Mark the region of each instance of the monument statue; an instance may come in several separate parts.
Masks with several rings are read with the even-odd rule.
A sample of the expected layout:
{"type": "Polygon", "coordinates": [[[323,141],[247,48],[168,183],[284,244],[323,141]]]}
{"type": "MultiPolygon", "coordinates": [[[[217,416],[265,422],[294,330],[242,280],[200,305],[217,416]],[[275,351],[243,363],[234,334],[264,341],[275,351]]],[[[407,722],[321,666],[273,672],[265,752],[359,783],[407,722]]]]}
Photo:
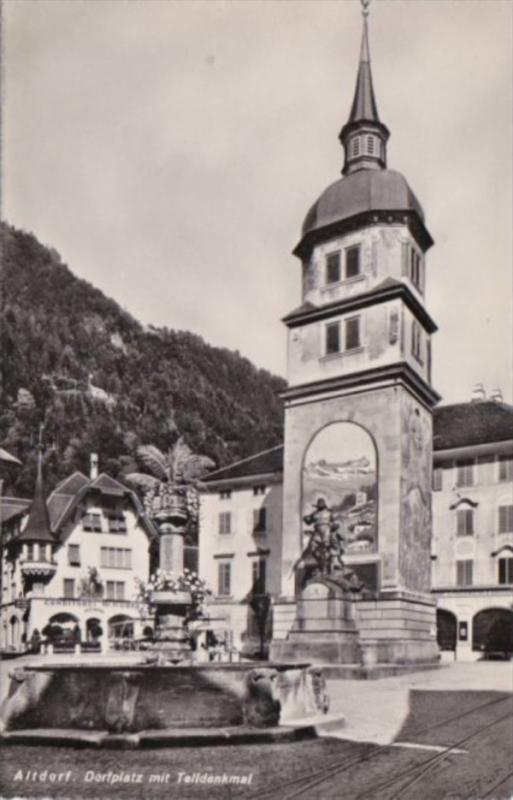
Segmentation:
{"type": "Polygon", "coordinates": [[[352,570],[346,569],[342,557],[344,553],[344,538],[340,531],[340,526],[334,512],[328,505],[324,498],[319,498],[314,505],[314,511],[303,517],[303,521],[309,526],[313,526],[312,530],[307,532],[309,538],[307,544],[292,570],[309,563],[313,560],[315,565],[313,574],[310,578],[330,578],[338,583],[344,591],[359,592],[365,587],[352,570]]]}
{"type": "Polygon", "coordinates": [[[328,506],[325,498],[319,498],[316,503],[313,512],[302,519],[308,525],[313,526],[313,530],[309,534],[309,541],[300,559],[302,562],[308,555],[313,558],[316,564],[318,574],[327,576],[332,575],[335,571],[341,571],[344,567],[342,556],[344,552],[343,545],[343,538],[339,530],[339,525],[332,510],[328,506]]]}

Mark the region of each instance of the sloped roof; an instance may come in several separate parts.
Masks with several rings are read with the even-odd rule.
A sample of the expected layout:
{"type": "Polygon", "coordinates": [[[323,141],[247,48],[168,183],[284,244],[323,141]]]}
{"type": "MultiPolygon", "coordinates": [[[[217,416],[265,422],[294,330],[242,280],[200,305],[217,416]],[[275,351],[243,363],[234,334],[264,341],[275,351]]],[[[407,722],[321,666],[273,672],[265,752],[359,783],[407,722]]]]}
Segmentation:
{"type": "Polygon", "coordinates": [[[380,122],[377,107],[374,91],[371,70],[367,20],[364,18],[359,66],[353,102],[348,122],[348,124],[363,121],[380,122]]]}
{"type": "Polygon", "coordinates": [[[281,472],[283,471],[283,445],[279,445],[275,447],[261,452],[210,473],[202,479],[202,483],[206,483],[223,480],[228,480],[250,476],[281,472]]]}
{"type": "Polygon", "coordinates": [[[52,495],[57,494],[74,495],[91,481],[86,475],[79,471],[73,473],[58,484],[52,493],[52,495]]]}
{"type": "MultiPolygon", "coordinates": [[[[433,446],[435,451],[495,442],[513,441],[513,406],[492,401],[475,403],[464,403],[435,407],[433,414],[433,429],[434,433],[433,446]]],[[[271,449],[263,451],[208,474],[201,482],[206,484],[217,481],[232,480],[265,474],[278,473],[283,472],[283,444],[271,449]]]]}
{"type": "Polygon", "coordinates": [[[34,498],[31,505],[27,522],[24,528],[16,537],[16,541],[21,541],[51,543],[55,541],[51,531],[50,519],[43,486],[41,449],[38,460],[38,466],[34,498]]]}
{"type": "Polygon", "coordinates": [[[392,170],[361,170],[339,179],[327,187],[306,215],[302,230],[302,236],[335,223],[369,211],[411,211],[416,213],[422,222],[424,219],[424,213],[420,204],[404,177],[399,172],[392,170]]]}
{"type": "Polygon", "coordinates": [[[0,447],[0,462],[3,462],[11,464],[15,464],[20,465],[21,463],[17,458],[13,456],[4,449],[0,447]]]}
{"type": "Polygon", "coordinates": [[[29,499],[3,496],[1,499],[0,506],[0,519],[2,523],[4,523],[12,519],[22,515],[27,512],[31,502],[29,499]]]}
{"type": "Polygon", "coordinates": [[[98,477],[90,482],[89,487],[90,490],[96,489],[103,493],[118,496],[122,496],[130,493],[131,490],[119,482],[102,472],[98,477]]]}
{"type": "Polygon", "coordinates": [[[441,406],[434,410],[434,420],[433,443],[434,450],[441,450],[504,441],[513,440],[513,406],[505,403],[490,401],[479,401],[441,406]]]}

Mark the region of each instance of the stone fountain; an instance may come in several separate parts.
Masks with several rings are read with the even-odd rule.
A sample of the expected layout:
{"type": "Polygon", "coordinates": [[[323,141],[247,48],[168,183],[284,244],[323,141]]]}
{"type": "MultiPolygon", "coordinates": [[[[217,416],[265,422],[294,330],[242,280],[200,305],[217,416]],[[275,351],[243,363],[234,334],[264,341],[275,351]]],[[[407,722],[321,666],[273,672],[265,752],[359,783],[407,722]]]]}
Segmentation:
{"type": "MultiPolygon", "coordinates": [[[[35,743],[123,747],[289,740],[316,733],[317,717],[327,713],[329,703],[323,673],[308,663],[220,663],[194,664],[187,624],[197,600],[193,591],[182,591],[184,537],[197,511],[191,484],[203,463],[180,440],[156,480],[147,475],[139,476],[139,483],[146,487],[145,507],[159,527],[160,570],[166,579],[148,593],[148,600],[155,609],[156,636],[151,650],[142,664],[44,664],[16,670],[12,673],[9,695],[0,708],[0,740],[4,743],[35,743]]],[[[156,448],[151,448],[149,462],[155,466],[156,448]]],[[[334,723],[340,726],[343,720],[338,716],[334,723]]]]}

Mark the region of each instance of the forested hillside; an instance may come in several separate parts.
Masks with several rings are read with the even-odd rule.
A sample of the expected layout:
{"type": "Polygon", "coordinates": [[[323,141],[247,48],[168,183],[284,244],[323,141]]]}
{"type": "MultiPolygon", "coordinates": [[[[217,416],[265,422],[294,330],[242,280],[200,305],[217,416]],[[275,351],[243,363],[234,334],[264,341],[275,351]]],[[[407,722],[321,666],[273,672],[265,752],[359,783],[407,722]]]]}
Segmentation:
{"type": "Polygon", "coordinates": [[[99,452],[100,468],[117,477],[134,468],[133,458],[137,445],[149,443],[166,450],[181,433],[192,449],[209,456],[220,466],[277,444],[282,440],[282,408],[278,393],[284,386],[283,380],[255,367],[238,353],[210,346],[193,333],[168,329],[146,328],[90,284],[74,276],[55,251],[43,246],[34,236],[2,224],[1,342],[1,377],[0,444],[23,462],[22,469],[9,471],[4,492],[30,496],[34,485],[38,425],[44,421],[46,483],[49,490],[57,481],[74,469],[88,470],[90,452],[99,452]]]}

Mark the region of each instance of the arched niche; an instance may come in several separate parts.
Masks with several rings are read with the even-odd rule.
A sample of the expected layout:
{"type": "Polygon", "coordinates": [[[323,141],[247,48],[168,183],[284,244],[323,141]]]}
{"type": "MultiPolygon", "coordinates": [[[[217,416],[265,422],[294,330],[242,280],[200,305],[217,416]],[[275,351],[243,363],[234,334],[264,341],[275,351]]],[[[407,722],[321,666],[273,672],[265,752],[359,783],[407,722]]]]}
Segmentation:
{"type": "Polygon", "coordinates": [[[302,516],[310,515],[319,498],[323,498],[333,512],[344,539],[344,549],[346,554],[375,553],[378,546],[377,524],[378,502],[378,470],[375,444],[369,433],[361,426],[351,422],[335,422],[324,427],[314,435],[305,452],[302,473],[302,516]]]}

